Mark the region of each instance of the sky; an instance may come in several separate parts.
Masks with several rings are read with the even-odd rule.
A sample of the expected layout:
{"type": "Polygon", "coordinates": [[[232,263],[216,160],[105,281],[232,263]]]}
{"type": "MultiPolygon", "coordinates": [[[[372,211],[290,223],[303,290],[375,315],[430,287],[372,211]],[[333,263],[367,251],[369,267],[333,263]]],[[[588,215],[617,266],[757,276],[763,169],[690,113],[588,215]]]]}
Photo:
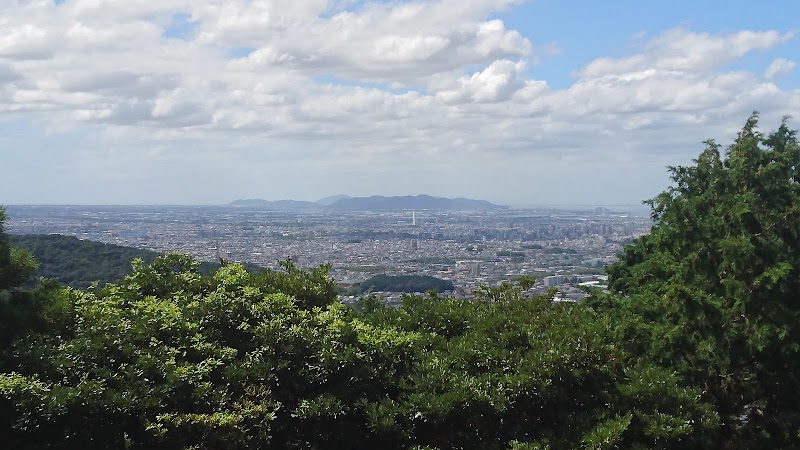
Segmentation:
{"type": "Polygon", "coordinates": [[[338,193],[354,196],[423,194],[484,199],[506,205],[634,205],[669,187],[668,166],[691,164],[709,138],[727,147],[753,110],[760,112],[762,131],[774,130],[784,115],[793,115],[789,126],[800,129],[799,3],[793,0],[757,2],[751,0],[646,2],[629,0],[429,0],[407,1],[299,0],[0,0],[0,204],[222,204],[242,198],[315,200],[338,193]]]}

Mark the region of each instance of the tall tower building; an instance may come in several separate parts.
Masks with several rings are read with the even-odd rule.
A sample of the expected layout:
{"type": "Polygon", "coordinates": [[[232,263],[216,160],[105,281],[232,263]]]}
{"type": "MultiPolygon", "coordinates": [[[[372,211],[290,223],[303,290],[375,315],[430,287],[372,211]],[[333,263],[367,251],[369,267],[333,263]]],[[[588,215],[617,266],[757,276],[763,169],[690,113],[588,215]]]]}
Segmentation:
{"type": "Polygon", "coordinates": [[[412,211],[412,227],[416,227],[416,222],[415,211],[412,211]]]}
{"type": "Polygon", "coordinates": [[[476,278],[480,276],[480,266],[479,262],[475,262],[472,266],[470,272],[471,277],[476,277],[476,278]]]}

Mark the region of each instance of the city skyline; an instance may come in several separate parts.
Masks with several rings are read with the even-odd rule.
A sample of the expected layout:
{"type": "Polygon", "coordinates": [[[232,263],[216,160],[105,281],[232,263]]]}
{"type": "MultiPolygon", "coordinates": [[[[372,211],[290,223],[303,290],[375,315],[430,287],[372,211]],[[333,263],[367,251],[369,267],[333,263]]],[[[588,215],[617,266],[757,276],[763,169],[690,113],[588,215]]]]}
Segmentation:
{"type": "MultiPolygon", "coordinates": [[[[114,244],[124,248],[146,250],[158,253],[178,252],[206,262],[217,262],[221,259],[248,264],[253,271],[260,267],[279,268],[279,261],[289,258],[301,267],[314,267],[331,263],[329,274],[339,283],[350,286],[361,283],[374,275],[423,275],[451,281],[462,296],[484,283],[491,283],[521,275],[535,275],[541,293],[554,283],[573,300],[584,297],[579,289],[564,285],[591,281],[599,283],[596,276],[602,274],[604,265],[614,261],[623,244],[650,230],[651,221],[648,217],[599,210],[512,209],[502,208],[480,211],[423,210],[419,211],[356,211],[344,209],[282,211],[218,206],[37,206],[9,206],[8,232],[32,245],[49,262],[53,260],[52,253],[72,247],[78,252],[98,251],[97,243],[114,244]]],[[[81,280],[83,288],[95,280],[81,280]]],[[[393,290],[393,300],[399,300],[399,294],[393,290]]],[[[155,257],[139,254],[143,258],[155,257]]]]}
{"type": "Polygon", "coordinates": [[[668,165],[689,164],[710,137],[726,147],[754,109],[760,111],[763,131],[775,129],[784,114],[794,114],[790,128],[798,128],[800,81],[793,58],[800,50],[793,19],[800,8],[792,2],[778,2],[769,8],[750,2],[675,2],[660,4],[494,0],[350,1],[140,0],[135,2],[29,0],[0,5],[0,75],[0,204],[223,204],[243,198],[315,200],[341,192],[353,196],[424,194],[487,200],[501,205],[637,205],[669,186],[668,165]]]}

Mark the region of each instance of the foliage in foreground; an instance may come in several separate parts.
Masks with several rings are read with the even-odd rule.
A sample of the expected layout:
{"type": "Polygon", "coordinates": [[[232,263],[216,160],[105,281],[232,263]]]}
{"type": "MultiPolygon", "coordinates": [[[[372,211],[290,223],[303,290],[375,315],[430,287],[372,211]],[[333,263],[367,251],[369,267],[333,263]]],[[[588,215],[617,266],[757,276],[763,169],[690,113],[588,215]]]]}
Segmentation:
{"type": "Polygon", "coordinates": [[[800,448],[800,253],[800,149],[795,132],[788,129],[785,120],[775,132],[765,135],[758,131],[756,114],[752,115],[732,145],[721,155],[721,147],[711,140],[692,166],[671,168],[674,186],[651,201],[655,225],[650,233],[626,248],[619,262],[609,269],[610,288],[624,295],[595,298],[594,306],[614,318],[617,335],[637,359],[650,360],[679,374],[687,383],[703,388],[703,397],[720,414],[721,427],[717,438],[721,445],[745,448],[800,448]]]}
{"type": "Polygon", "coordinates": [[[184,256],[169,255],[149,266],[137,265],[132,275],[99,290],[60,290],[42,313],[48,324],[46,332],[33,332],[16,342],[7,352],[0,381],[0,417],[4,441],[25,448],[65,447],[76,448],[394,448],[489,449],[587,446],[597,448],[623,444],[662,448],[690,442],[697,430],[714,425],[715,415],[699,402],[700,391],[682,386],[671,372],[648,365],[629,366],[620,345],[608,339],[610,322],[584,307],[526,300],[519,288],[506,289],[506,300],[499,302],[469,301],[435,297],[408,297],[398,310],[366,302],[357,312],[335,301],[335,286],[323,267],[306,273],[285,262],[283,270],[251,274],[237,264],[226,265],[211,276],[199,274],[196,262],[184,256]]]}
{"type": "Polygon", "coordinates": [[[29,330],[39,321],[38,314],[41,304],[42,296],[22,288],[39,267],[29,252],[10,246],[8,235],[5,230],[6,214],[5,209],[0,206],[0,351],[12,341],[29,330]]]}

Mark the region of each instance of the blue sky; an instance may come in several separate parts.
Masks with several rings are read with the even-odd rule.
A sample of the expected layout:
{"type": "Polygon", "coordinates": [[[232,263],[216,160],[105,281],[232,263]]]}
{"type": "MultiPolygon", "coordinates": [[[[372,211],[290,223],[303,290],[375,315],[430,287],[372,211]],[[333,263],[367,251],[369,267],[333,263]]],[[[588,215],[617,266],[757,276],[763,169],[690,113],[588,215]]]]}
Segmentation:
{"type": "Polygon", "coordinates": [[[465,196],[518,205],[577,204],[613,205],[638,203],[664,189],[669,181],[665,166],[689,163],[709,137],[727,145],[752,110],[760,110],[765,131],[776,126],[784,113],[800,117],[800,82],[795,55],[800,55],[796,21],[800,7],[796,2],[695,2],[459,0],[372,2],[345,0],[148,0],[117,2],[33,0],[0,4],[0,133],[0,204],[220,204],[239,198],[315,200],[332,194],[465,196]]]}
{"type": "MultiPolygon", "coordinates": [[[[527,2],[504,13],[497,13],[496,17],[503,19],[509,28],[517,29],[534,42],[546,43],[550,41],[556,42],[561,50],[558,57],[544,59],[533,71],[534,76],[546,79],[554,86],[568,87],[573,80],[570,73],[599,56],[626,56],[648,38],[668,29],[679,27],[706,33],[728,33],[743,30],[800,30],[797,20],[800,5],[790,0],[763,3],[750,1],[698,1],[646,2],[631,0],[616,0],[608,2],[569,0],[543,0],[527,2]]],[[[770,51],[751,53],[732,67],[758,71],[769,64],[775,57],[800,54],[800,40],[795,39],[780,47],[770,51]]],[[[800,87],[800,76],[796,70],[781,81],[794,88],[800,87]]]]}

